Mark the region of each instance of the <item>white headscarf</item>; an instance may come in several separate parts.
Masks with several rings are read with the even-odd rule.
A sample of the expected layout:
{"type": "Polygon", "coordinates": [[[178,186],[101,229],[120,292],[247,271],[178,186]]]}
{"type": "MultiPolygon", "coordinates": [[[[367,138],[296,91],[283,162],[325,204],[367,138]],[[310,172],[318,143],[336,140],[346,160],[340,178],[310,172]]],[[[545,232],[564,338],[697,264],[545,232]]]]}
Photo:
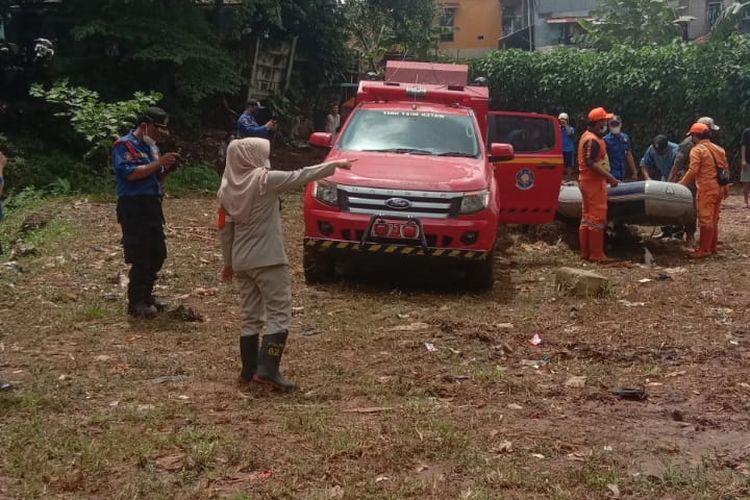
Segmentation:
{"type": "Polygon", "coordinates": [[[235,222],[246,223],[253,207],[258,198],[266,193],[270,147],[270,141],[260,138],[247,138],[232,141],[227,148],[225,169],[217,196],[219,204],[235,222]]]}

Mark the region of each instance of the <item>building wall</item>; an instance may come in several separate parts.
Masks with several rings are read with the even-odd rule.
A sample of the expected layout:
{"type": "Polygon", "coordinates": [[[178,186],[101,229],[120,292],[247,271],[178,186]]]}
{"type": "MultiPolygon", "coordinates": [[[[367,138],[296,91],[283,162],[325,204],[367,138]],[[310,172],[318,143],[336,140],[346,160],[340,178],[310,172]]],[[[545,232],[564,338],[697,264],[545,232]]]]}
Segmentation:
{"type": "Polygon", "coordinates": [[[596,8],[599,4],[599,0],[536,0],[536,15],[534,20],[535,24],[535,47],[539,49],[556,46],[561,44],[561,38],[563,27],[561,24],[550,24],[548,20],[554,18],[583,18],[587,17],[590,11],[596,8]]]}
{"type": "Polygon", "coordinates": [[[454,40],[450,42],[440,42],[439,47],[441,52],[450,56],[462,58],[478,57],[498,48],[498,41],[502,35],[502,13],[500,0],[456,0],[443,2],[443,7],[456,9],[454,23],[454,40]]]}
{"type": "Polygon", "coordinates": [[[709,18],[709,4],[720,4],[724,9],[733,3],[733,0],[682,0],[681,5],[687,8],[680,13],[683,15],[695,17],[695,20],[688,24],[688,38],[694,39],[708,34],[712,27],[709,18]]]}

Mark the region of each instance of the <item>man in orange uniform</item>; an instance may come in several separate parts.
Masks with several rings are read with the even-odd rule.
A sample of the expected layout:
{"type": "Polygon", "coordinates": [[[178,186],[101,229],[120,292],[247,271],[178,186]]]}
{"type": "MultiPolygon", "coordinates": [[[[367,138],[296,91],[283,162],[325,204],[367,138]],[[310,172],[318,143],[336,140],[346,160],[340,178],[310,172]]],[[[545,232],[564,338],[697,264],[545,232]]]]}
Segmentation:
{"type": "Polygon", "coordinates": [[[691,136],[694,146],[690,153],[689,169],[679,183],[688,187],[694,180],[697,188],[696,203],[700,228],[700,246],[692,252],[691,258],[703,258],[717,252],[718,238],[718,226],[720,215],[721,201],[729,195],[728,186],[721,186],[717,179],[718,170],[722,168],[728,175],[728,165],[725,150],[710,141],[710,127],[702,123],[695,123],[691,127],[687,135],[691,136]]]}
{"type": "Polygon", "coordinates": [[[579,230],[580,254],[582,259],[600,262],[607,262],[612,261],[604,254],[604,239],[607,222],[607,185],[618,186],[618,181],[610,172],[606,144],[603,138],[608,129],[608,121],[614,116],[601,107],[591,110],[588,116],[588,125],[587,130],[580,139],[578,150],[579,178],[579,186],[582,194],[583,204],[582,221],[579,230]]]}

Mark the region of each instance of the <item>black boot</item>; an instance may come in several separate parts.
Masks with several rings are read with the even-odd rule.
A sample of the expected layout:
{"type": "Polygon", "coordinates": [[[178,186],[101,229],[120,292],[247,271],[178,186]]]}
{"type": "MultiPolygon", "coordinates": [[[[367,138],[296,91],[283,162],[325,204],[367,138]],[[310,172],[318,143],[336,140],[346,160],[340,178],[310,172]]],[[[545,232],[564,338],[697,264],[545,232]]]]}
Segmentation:
{"type": "Polygon", "coordinates": [[[148,319],[148,320],[156,318],[158,313],[156,308],[152,305],[148,305],[144,302],[140,302],[138,303],[133,303],[129,304],[128,309],[128,314],[134,318],[143,319],[148,319]]]}
{"type": "Polygon", "coordinates": [[[255,334],[256,335],[244,336],[240,336],[240,352],[242,364],[242,370],[240,376],[241,382],[250,382],[256,372],[258,365],[259,335],[255,334]]]}
{"type": "Polygon", "coordinates": [[[156,310],[156,311],[160,313],[166,311],[169,306],[169,304],[165,302],[160,300],[152,295],[147,297],[146,304],[149,306],[153,306],[156,310]]]}
{"type": "Polygon", "coordinates": [[[288,335],[287,330],[273,334],[264,335],[260,352],[259,365],[253,380],[257,382],[270,385],[279,390],[286,391],[290,391],[296,388],[295,384],[285,379],[279,372],[279,367],[288,335]]]}

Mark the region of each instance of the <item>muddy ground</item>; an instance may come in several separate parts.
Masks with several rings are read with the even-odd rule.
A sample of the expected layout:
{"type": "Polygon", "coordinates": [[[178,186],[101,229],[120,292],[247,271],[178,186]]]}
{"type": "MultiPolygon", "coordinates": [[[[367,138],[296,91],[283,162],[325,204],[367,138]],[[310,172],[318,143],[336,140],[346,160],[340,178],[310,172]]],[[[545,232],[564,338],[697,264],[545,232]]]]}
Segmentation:
{"type": "Polygon", "coordinates": [[[294,282],[294,325],[283,369],[302,389],[291,395],[238,391],[238,291],[219,282],[220,256],[214,237],[212,199],[166,199],[170,256],[158,285],[159,295],[200,312],[202,323],[165,315],[154,322],[130,321],[125,315],[123,265],[112,204],[72,200],[54,201],[36,210],[47,225],[27,228],[23,238],[35,244],[37,253],[0,266],[0,380],[12,380],[17,389],[0,395],[0,498],[289,499],[600,499],[749,499],[750,418],[749,237],[750,210],[743,210],[739,195],[729,199],[724,210],[721,257],[692,263],[679,243],[646,240],[658,267],[642,267],[643,246],[632,244],[619,252],[630,265],[603,269],[581,264],[552,228],[502,233],[493,291],[483,294],[463,292],[459,282],[445,282],[442,268],[418,266],[412,261],[354,270],[335,285],[305,287],[301,265],[301,192],[286,197],[283,213],[294,282]],[[555,288],[554,269],[565,265],[595,269],[612,281],[603,298],[571,298],[555,288]],[[642,401],[623,400],[610,392],[618,387],[644,387],[647,397],[642,401]],[[536,334],[543,340],[537,347],[529,342],[536,334]]]}

